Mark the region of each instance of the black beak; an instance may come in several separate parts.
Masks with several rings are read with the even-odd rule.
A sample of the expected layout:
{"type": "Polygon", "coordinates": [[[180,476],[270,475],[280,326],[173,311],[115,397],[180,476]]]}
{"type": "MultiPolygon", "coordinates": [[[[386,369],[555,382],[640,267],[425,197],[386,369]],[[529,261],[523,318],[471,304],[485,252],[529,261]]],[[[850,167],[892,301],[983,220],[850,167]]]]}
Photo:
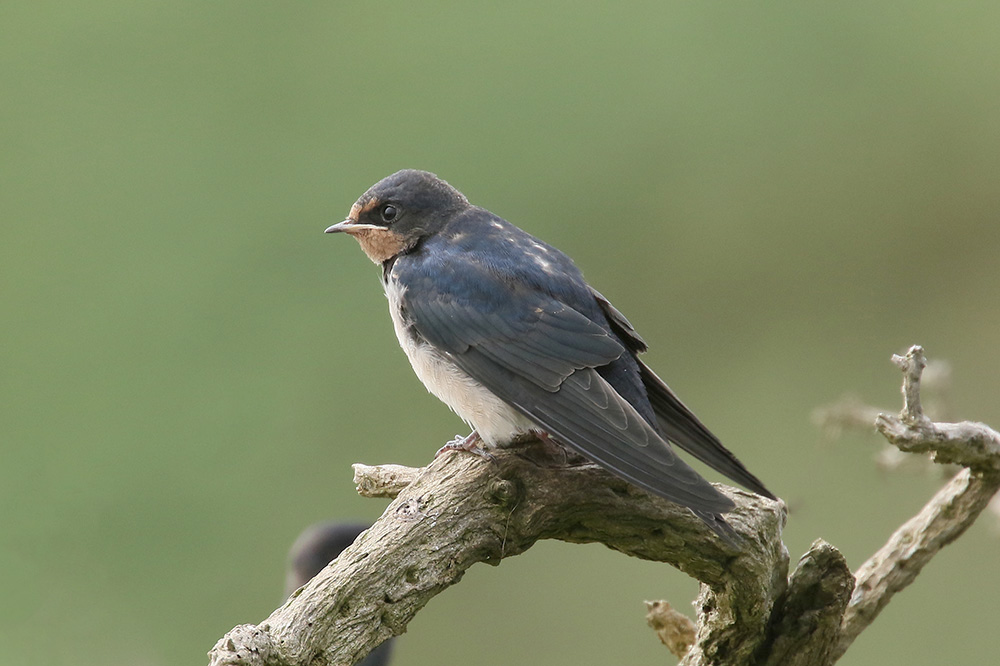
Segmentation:
{"type": "Polygon", "coordinates": [[[360,223],[355,220],[349,218],[327,228],[324,233],[329,233],[348,232],[358,230],[384,230],[386,227],[364,223],[360,223]]]}

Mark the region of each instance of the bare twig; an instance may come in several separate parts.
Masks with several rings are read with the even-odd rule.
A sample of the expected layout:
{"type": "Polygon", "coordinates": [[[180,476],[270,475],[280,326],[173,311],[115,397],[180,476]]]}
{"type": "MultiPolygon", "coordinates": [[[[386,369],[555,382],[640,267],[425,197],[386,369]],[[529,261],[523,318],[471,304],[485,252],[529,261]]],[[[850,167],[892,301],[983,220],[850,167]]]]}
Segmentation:
{"type": "Polygon", "coordinates": [[[937,552],[960,536],[976,519],[1000,488],[1000,434],[980,423],[945,424],[932,422],[924,415],[920,406],[920,387],[921,373],[926,364],[922,347],[913,346],[905,356],[894,355],[893,360],[903,372],[904,408],[899,416],[879,414],[875,426],[893,444],[905,452],[931,452],[936,462],[961,464],[966,467],[936,494],[920,513],[897,530],[885,545],[857,570],[855,590],[843,616],[840,638],[834,654],[838,659],[857,637],[878,615],[896,593],[914,581],[924,566],[937,552]]]}
{"type": "Polygon", "coordinates": [[[904,377],[903,383],[904,409],[899,415],[878,414],[875,425],[888,441],[903,451],[914,453],[932,453],[935,463],[956,464],[983,472],[1000,471],[1000,434],[983,424],[971,422],[951,423],[934,423],[924,415],[920,405],[920,389],[921,373],[926,364],[923,347],[913,345],[905,356],[893,355],[893,362],[902,369],[904,377]]]}
{"type": "Polygon", "coordinates": [[[417,478],[420,470],[400,465],[390,464],[375,466],[371,466],[358,463],[353,465],[355,487],[360,496],[372,498],[394,498],[417,478]]]}
{"type": "Polygon", "coordinates": [[[920,382],[922,373],[927,364],[923,348],[917,344],[910,348],[905,356],[894,354],[891,359],[893,363],[899,367],[903,374],[902,392],[904,400],[903,408],[900,417],[910,423],[920,423],[929,422],[922,409],[920,402],[920,382]]]}
{"type": "Polygon", "coordinates": [[[680,658],[686,655],[695,641],[696,635],[696,625],[690,618],[673,608],[667,601],[660,600],[656,601],[646,601],[647,611],[646,619],[648,624],[671,653],[680,658]]]}

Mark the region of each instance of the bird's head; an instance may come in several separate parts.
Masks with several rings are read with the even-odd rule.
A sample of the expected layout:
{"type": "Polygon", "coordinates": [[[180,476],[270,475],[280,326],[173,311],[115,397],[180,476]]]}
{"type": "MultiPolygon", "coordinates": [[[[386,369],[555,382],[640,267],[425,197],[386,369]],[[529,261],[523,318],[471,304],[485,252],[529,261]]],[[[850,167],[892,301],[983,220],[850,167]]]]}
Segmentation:
{"type": "Polygon", "coordinates": [[[414,170],[401,170],[387,177],[375,184],[355,202],[345,220],[326,229],[327,233],[345,232],[355,237],[367,255],[373,262],[380,264],[415,247],[422,239],[436,232],[455,213],[469,206],[467,199],[459,191],[429,172],[414,170]]]}

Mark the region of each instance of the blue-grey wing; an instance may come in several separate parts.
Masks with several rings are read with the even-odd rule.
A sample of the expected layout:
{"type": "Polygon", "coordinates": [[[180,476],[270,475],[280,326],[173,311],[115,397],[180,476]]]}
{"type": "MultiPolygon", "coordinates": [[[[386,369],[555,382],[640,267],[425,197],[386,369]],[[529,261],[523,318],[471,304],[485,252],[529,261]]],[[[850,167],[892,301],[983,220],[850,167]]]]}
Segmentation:
{"type": "MultiPolygon", "coordinates": [[[[448,272],[417,264],[399,275],[405,288],[402,299],[406,316],[416,333],[447,354],[464,371],[537,424],[557,440],[638,485],[698,512],[702,517],[730,510],[734,504],[681,460],[659,434],[597,371],[628,352],[604,320],[596,321],[552,294],[532,287],[527,281],[507,279],[486,267],[472,262],[464,265],[460,281],[449,280],[448,272]]],[[[580,282],[581,298],[590,298],[586,285],[580,282]]]]}
{"type": "MultiPolygon", "coordinates": [[[[728,478],[761,495],[774,500],[774,495],[743,464],[684,404],[662,379],[658,377],[644,362],[635,358],[641,382],[654,413],[659,430],[667,439],[728,478]]],[[[612,329],[625,344],[633,355],[646,350],[646,344],[622,313],[617,310],[604,296],[591,288],[591,292],[604,313],[612,329]]]]}

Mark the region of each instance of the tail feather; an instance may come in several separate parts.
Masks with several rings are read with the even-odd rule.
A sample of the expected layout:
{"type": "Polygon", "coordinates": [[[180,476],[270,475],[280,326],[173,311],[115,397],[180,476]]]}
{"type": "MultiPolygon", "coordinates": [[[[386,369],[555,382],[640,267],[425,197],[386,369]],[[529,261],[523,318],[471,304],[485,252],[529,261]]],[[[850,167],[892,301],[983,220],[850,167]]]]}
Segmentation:
{"type": "Polygon", "coordinates": [[[680,400],[666,384],[647,366],[639,360],[640,374],[660,427],[667,439],[715,470],[750,490],[769,499],[777,499],[755,475],[750,472],[737,457],[720,442],[680,400]]]}

